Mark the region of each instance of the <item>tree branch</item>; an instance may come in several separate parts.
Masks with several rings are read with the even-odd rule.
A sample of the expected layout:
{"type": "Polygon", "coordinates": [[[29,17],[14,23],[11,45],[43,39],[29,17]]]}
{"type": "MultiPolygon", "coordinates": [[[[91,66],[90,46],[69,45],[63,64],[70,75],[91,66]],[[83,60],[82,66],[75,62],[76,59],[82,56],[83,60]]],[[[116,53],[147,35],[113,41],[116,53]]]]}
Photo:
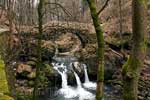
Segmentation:
{"type": "Polygon", "coordinates": [[[66,14],[70,17],[73,17],[71,13],[64,8],[61,4],[57,3],[52,3],[46,2],[45,5],[51,4],[52,5],[58,5],[64,12],[66,14]]]}
{"type": "Polygon", "coordinates": [[[103,6],[98,12],[97,15],[101,15],[99,14],[105,9],[108,4],[108,2],[111,0],[107,0],[103,6]]]}

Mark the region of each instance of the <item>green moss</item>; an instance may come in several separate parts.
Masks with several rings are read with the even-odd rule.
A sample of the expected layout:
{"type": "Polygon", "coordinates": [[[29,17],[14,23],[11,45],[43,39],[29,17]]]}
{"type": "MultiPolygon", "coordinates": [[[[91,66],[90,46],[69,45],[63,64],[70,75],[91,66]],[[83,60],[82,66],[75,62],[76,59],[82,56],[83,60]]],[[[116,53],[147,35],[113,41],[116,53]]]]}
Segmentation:
{"type": "Polygon", "coordinates": [[[46,73],[50,75],[50,74],[54,73],[54,70],[52,69],[52,65],[48,64],[49,63],[44,63],[45,71],[46,73]]]}
{"type": "Polygon", "coordinates": [[[141,46],[143,51],[141,52],[145,53],[148,45],[147,41],[149,40],[146,38],[145,37],[143,43],[142,41],[142,46],[141,46]]]}
{"type": "Polygon", "coordinates": [[[36,73],[35,72],[32,72],[26,76],[30,79],[32,79],[36,78],[36,73]]]}
{"type": "MultiPolygon", "coordinates": [[[[4,63],[0,58],[0,93],[8,93],[8,89],[6,77],[5,72],[4,63]]],[[[1,99],[0,98],[0,100],[1,100],[1,99]]]]}
{"type": "Polygon", "coordinates": [[[36,62],[34,61],[28,61],[27,64],[32,66],[36,66],[36,62]]]}
{"type": "Polygon", "coordinates": [[[104,67],[105,66],[100,64],[99,67],[100,68],[98,73],[96,74],[98,74],[97,81],[103,82],[104,80],[104,68],[103,70],[104,67]]]}
{"type": "MultiPolygon", "coordinates": [[[[99,62],[98,71],[97,82],[99,83],[104,81],[104,39],[103,32],[101,28],[98,16],[96,9],[96,4],[95,6],[94,0],[87,0],[87,1],[89,5],[90,10],[93,22],[96,33],[98,46],[97,53],[99,62]]],[[[102,92],[104,91],[98,91],[98,89],[96,94],[97,100],[102,100],[103,94],[102,92]]],[[[99,87],[103,87],[101,83],[99,87]]]]}
{"type": "Polygon", "coordinates": [[[99,100],[103,100],[103,98],[100,94],[99,96],[99,93],[96,94],[96,99],[99,100]]]}
{"type": "Polygon", "coordinates": [[[131,64],[131,57],[129,57],[127,61],[123,66],[122,70],[122,74],[125,75],[127,73],[129,65],[131,64]]]}
{"type": "Polygon", "coordinates": [[[0,100],[15,100],[11,97],[6,95],[1,95],[0,98],[0,100]]]}
{"type": "Polygon", "coordinates": [[[28,86],[33,87],[34,85],[34,81],[28,81],[28,86]]]}
{"type": "Polygon", "coordinates": [[[140,64],[139,60],[135,58],[133,59],[134,58],[130,56],[125,64],[123,65],[122,72],[123,75],[126,75],[131,78],[131,77],[134,78],[132,77],[137,77],[137,72],[134,71],[136,70],[138,65],[140,65],[140,64]],[[129,66],[132,66],[132,70],[131,67],[129,70],[129,66]]]}

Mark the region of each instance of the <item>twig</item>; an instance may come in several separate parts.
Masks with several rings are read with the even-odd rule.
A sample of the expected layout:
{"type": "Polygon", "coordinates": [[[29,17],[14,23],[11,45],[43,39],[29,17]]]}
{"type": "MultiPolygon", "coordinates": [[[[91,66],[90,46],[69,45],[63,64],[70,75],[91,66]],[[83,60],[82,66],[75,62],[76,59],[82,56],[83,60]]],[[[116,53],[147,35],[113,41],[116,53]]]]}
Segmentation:
{"type": "Polygon", "coordinates": [[[54,5],[58,5],[61,9],[62,7],[62,9],[64,12],[65,13],[69,16],[73,17],[71,13],[64,8],[61,4],[57,3],[52,3],[46,2],[45,5],[51,4],[54,5]]]}
{"type": "Polygon", "coordinates": [[[117,52],[114,50],[110,48],[111,51],[121,57],[123,57],[123,55],[122,54],[117,52]]]}
{"type": "Polygon", "coordinates": [[[107,0],[103,6],[98,12],[97,15],[101,15],[99,14],[105,9],[108,4],[108,2],[111,0],[107,0]]]}

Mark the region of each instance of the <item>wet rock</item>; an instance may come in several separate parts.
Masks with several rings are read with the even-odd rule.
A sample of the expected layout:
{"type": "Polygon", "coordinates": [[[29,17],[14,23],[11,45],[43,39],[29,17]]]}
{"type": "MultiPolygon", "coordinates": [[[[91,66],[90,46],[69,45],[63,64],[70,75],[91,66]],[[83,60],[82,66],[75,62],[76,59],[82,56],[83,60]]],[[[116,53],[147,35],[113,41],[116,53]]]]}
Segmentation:
{"type": "Polygon", "coordinates": [[[80,67],[82,67],[81,63],[77,62],[73,62],[72,66],[73,64],[73,70],[74,70],[79,73],[81,73],[81,72],[83,68],[80,67]]]}
{"type": "Polygon", "coordinates": [[[143,100],[145,99],[141,96],[138,96],[138,100],[143,100]]]}

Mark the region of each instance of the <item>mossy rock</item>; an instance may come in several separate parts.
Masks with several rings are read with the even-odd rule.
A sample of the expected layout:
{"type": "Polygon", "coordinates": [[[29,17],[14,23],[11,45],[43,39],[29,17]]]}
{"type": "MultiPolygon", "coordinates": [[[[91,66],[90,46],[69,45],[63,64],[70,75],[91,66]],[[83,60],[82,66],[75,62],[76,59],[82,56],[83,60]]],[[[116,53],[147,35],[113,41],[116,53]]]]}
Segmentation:
{"type": "Polygon", "coordinates": [[[27,75],[27,78],[31,79],[35,79],[36,77],[36,73],[35,72],[31,72],[31,73],[27,75]]]}
{"type": "Polygon", "coordinates": [[[29,57],[29,60],[32,61],[36,62],[37,60],[37,58],[35,57],[29,57]]]}
{"type": "Polygon", "coordinates": [[[53,68],[51,67],[53,66],[47,63],[44,63],[45,71],[48,76],[50,75],[50,74],[54,74],[55,73],[53,68]],[[48,75],[48,74],[49,74],[49,75],[48,75]]]}
{"type": "Polygon", "coordinates": [[[15,100],[13,98],[7,95],[3,95],[1,96],[0,94],[0,100],[15,100]]]}
{"type": "Polygon", "coordinates": [[[36,66],[36,62],[34,61],[27,61],[26,64],[32,66],[36,66]]]}
{"type": "MultiPolygon", "coordinates": [[[[0,58],[0,93],[7,93],[8,91],[7,80],[6,79],[5,68],[3,67],[5,67],[4,63],[0,58]]],[[[0,100],[1,100],[1,99],[0,98],[0,100]]]]}
{"type": "Polygon", "coordinates": [[[33,87],[34,85],[34,81],[28,81],[28,86],[33,87]]]}

